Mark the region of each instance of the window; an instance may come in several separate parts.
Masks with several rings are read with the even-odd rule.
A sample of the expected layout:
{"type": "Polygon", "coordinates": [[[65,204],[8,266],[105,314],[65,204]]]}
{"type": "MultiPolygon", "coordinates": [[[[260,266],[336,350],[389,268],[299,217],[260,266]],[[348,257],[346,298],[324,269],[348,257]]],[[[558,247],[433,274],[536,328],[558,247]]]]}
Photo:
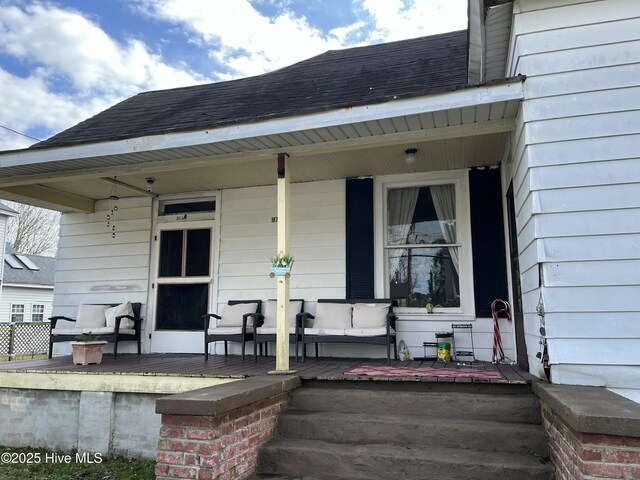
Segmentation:
{"type": "Polygon", "coordinates": [[[209,276],[211,247],[211,229],[165,230],[160,233],[160,254],[159,277],[184,277],[209,276]]]}
{"type": "Polygon", "coordinates": [[[31,316],[31,321],[34,322],[40,322],[44,321],[44,314],[45,306],[42,304],[34,304],[32,305],[31,316]]]}
{"type": "Polygon", "coordinates": [[[187,214],[192,213],[215,212],[216,208],[216,204],[215,200],[204,199],[199,201],[190,199],[189,200],[169,201],[161,201],[159,214],[162,215],[187,214]]]}
{"type": "Polygon", "coordinates": [[[381,187],[378,191],[381,199],[379,206],[383,221],[381,240],[382,254],[379,258],[384,267],[377,270],[381,276],[384,269],[384,283],[378,283],[380,289],[384,288],[384,295],[398,300],[399,307],[425,308],[428,303],[432,304],[436,312],[473,314],[473,282],[471,266],[467,172],[448,172],[444,174],[420,174],[412,177],[402,176],[379,177],[381,187]]]}
{"type": "Polygon", "coordinates": [[[23,322],[24,320],[24,316],[25,308],[24,304],[12,304],[11,307],[11,322],[23,322]]]}

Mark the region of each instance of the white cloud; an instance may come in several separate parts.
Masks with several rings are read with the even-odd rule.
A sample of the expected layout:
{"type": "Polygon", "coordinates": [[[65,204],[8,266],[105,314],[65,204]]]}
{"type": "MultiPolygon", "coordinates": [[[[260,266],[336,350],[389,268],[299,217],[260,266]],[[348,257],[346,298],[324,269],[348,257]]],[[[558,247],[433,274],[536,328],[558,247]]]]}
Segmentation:
{"type": "Polygon", "coordinates": [[[360,5],[374,18],[374,28],[370,36],[371,41],[381,40],[392,41],[429,35],[451,31],[467,29],[467,0],[359,0],[360,5]]]}
{"type": "MultiPolygon", "coordinates": [[[[124,44],[117,42],[79,12],[63,9],[50,4],[36,3],[23,7],[0,5],[0,52],[18,59],[30,70],[28,75],[20,77],[0,69],[0,85],[11,86],[0,90],[0,117],[9,127],[23,132],[36,127],[55,132],[71,126],[140,91],[195,84],[204,81],[203,76],[165,64],[158,55],[153,53],[141,41],[131,40],[124,44]]],[[[7,134],[6,129],[0,140],[0,150],[24,146],[26,140],[14,134],[7,134]]]]}
{"type": "MultiPolygon", "coordinates": [[[[0,85],[10,87],[0,89],[0,123],[24,132],[32,130],[55,132],[67,128],[140,91],[189,85],[206,81],[205,76],[214,76],[222,80],[259,74],[292,64],[328,50],[374,42],[396,40],[466,28],[466,0],[353,0],[347,4],[342,0],[326,1],[326,8],[352,8],[357,19],[326,31],[315,27],[302,15],[295,13],[296,6],[306,0],[252,0],[196,0],[137,0],[138,8],[151,17],[167,22],[185,31],[189,40],[222,66],[223,71],[200,73],[191,72],[185,65],[171,65],[155,50],[138,40],[117,41],[84,13],[54,4],[35,1],[0,0],[0,53],[17,59],[27,74],[16,75],[0,68],[0,85]],[[273,17],[265,17],[252,5],[261,3],[278,9],[273,17]]],[[[0,128],[0,150],[28,145],[30,141],[0,128]]]]}
{"type": "Polygon", "coordinates": [[[143,43],[133,39],[122,45],[110,37],[97,25],[76,11],[66,10],[48,4],[34,3],[22,9],[15,6],[0,7],[0,50],[21,59],[40,64],[46,69],[48,75],[61,75],[68,78],[79,91],[117,91],[124,95],[144,89],[158,89],[197,83],[204,78],[164,64],[158,55],[151,53],[143,43]]]}
{"type": "MultiPolygon", "coordinates": [[[[292,64],[331,49],[340,48],[344,35],[342,31],[325,33],[311,26],[304,17],[296,16],[291,10],[286,10],[273,19],[261,15],[252,5],[249,0],[218,0],[214,2],[207,0],[144,0],[144,9],[149,15],[167,21],[183,25],[193,35],[197,35],[192,41],[209,45],[211,57],[233,70],[227,74],[219,74],[220,78],[256,75],[292,64]]],[[[345,25],[346,30],[353,27],[345,25]]]]}

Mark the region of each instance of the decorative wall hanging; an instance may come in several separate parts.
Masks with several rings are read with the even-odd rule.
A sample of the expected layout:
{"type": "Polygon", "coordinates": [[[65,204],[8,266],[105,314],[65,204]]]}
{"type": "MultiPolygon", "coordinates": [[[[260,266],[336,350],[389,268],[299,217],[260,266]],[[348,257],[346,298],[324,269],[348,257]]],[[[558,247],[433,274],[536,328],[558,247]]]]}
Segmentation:
{"type": "Polygon", "coordinates": [[[117,193],[117,188],[116,177],[114,177],[114,181],[113,186],[111,193],[109,197],[110,202],[110,206],[106,217],[107,221],[107,228],[111,230],[111,237],[116,239],[116,214],[118,210],[118,206],[117,203],[120,199],[117,193]]]}

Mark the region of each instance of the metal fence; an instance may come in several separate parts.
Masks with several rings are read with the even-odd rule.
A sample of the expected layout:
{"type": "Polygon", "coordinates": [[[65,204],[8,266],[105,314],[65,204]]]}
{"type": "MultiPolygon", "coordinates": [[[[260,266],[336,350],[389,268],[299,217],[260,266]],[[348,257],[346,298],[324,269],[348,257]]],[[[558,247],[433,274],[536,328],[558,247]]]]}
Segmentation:
{"type": "Polygon", "coordinates": [[[0,322],[0,360],[10,360],[18,358],[27,358],[48,353],[50,329],[50,322],[18,322],[14,323],[0,322]]]}

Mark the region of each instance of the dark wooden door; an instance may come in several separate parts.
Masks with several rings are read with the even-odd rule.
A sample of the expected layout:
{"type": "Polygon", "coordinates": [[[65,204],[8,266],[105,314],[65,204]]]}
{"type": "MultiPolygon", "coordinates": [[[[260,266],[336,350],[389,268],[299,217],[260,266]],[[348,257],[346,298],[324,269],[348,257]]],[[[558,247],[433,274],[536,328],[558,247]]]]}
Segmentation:
{"type": "Polygon", "coordinates": [[[507,194],[507,206],[509,237],[510,266],[511,270],[512,286],[512,299],[513,297],[512,312],[516,338],[517,364],[527,372],[529,367],[525,338],[522,295],[517,236],[516,217],[514,200],[513,183],[510,184],[507,194]]]}

